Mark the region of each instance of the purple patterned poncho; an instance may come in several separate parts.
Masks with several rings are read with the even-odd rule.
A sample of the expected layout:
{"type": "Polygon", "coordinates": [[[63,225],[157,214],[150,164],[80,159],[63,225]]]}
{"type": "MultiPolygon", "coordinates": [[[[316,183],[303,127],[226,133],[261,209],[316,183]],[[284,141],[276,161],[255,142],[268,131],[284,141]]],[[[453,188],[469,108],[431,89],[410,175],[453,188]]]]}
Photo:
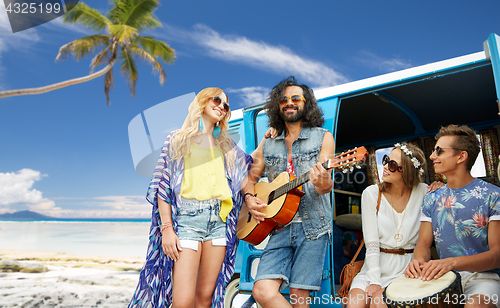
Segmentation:
{"type": "MultiPolygon", "coordinates": [[[[138,286],[128,307],[169,307],[172,302],[172,271],[173,261],[163,253],[160,228],[161,222],[157,201],[158,195],[172,206],[172,220],[174,229],[177,233],[177,208],[180,203],[180,193],[183,174],[184,159],[174,161],[170,160],[170,140],[173,135],[173,132],[167,137],[148,189],[146,199],[153,205],[148,249],[145,263],[141,271],[138,286]]],[[[235,162],[233,170],[229,170],[226,163],[226,174],[233,201],[233,208],[226,218],[226,237],[227,243],[226,254],[217,280],[211,307],[223,307],[225,288],[234,271],[234,262],[239,240],[236,237],[236,225],[243,198],[241,192],[241,184],[252,163],[252,158],[235,145],[235,162]]]]}

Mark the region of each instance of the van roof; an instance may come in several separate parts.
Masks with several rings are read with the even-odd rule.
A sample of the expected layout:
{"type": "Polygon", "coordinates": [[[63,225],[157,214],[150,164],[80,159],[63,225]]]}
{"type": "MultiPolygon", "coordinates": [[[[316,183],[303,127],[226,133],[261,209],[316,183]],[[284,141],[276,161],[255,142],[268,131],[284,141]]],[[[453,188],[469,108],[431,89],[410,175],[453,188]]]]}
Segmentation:
{"type": "Polygon", "coordinates": [[[479,52],[454,58],[402,70],[364,79],[330,87],[314,89],[314,94],[318,100],[325,99],[330,97],[347,95],[369,89],[371,89],[396,82],[416,78],[425,75],[439,73],[439,72],[472,64],[486,61],[485,51],[481,51],[479,52]]]}

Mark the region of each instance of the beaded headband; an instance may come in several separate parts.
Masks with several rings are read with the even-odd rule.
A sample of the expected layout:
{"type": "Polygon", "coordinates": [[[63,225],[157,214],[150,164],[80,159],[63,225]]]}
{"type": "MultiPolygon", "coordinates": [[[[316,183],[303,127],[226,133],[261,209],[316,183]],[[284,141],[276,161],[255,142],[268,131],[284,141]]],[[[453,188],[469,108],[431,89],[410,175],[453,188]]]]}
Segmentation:
{"type": "Polygon", "coordinates": [[[393,146],[398,147],[406,154],[406,155],[410,157],[411,161],[416,169],[419,169],[419,174],[422,175],[424,174],[424,171],[419,160],[415,157],[413,155],[412,151],[409,150],[406,145],[402,145],[399,143],[397,143],[393,146]]]}

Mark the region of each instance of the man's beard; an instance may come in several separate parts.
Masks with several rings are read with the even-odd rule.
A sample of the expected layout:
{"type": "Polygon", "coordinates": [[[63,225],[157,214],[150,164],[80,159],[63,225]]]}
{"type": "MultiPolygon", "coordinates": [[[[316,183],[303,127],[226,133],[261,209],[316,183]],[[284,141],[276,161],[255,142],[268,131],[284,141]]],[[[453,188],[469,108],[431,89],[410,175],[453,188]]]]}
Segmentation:
{"type": "Polygon", "coordinates": [[[282,107],[284,108],[280,109],[280,117],[286,122],[287,122],[291,123],[296,122],[302,119],[304,115],[304,110],[300,110],[298,107],[294,107],[297,111],[295,115],[291,116],[287,116],[282,109],[289,108],[291,107],[282,107]]]}

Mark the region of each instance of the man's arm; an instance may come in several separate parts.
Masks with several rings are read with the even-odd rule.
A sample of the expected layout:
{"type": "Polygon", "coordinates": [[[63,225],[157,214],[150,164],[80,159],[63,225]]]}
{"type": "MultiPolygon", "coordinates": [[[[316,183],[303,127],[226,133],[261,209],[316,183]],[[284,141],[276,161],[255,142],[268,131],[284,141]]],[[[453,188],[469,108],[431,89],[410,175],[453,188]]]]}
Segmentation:
{"type": "Polygon", "coordinates": [[[332,172],[331,170],[327,170],[323,168],[322,163],[329,159],[334,158],[335,154],[335,145],[333,136],[328,130],[324,136],[324,137],[319,155],[319,162],[314,165],[310,170],[310,179],[311,183],[315,186],[316,191],[320,194],[325,194],[330,192],[333,188],[333,182],[331,174],[332,172]]]}
{"type": "Polygon", "coordinates": [[[424,221],[420,225],[419,232],[419,236],[418,241],[414,249],[414,260],[409,263],[404,273],[406,277],[411,278],[419,278],[422,274],[421,268],[430,260],[431,256],[431,252],[430,248],[433,242],[433,236],[432,223],[424,221]]]}
{"type": "Polygon", "coordinates": [[[485,252],[469,256],[465,256],[455,257],[438,260],[430,260],[422,269],[422,279],[425,280],[437,279],[449,271],[454,269],[455,270],[476,271],[478,272],[485,271],[497,268],[500,268],[500,221],[495,220],[488,223],[488,242],[489,250],[485,252]]]}
{"type": "MultiPolygon", "coordinates": [[[[242,194],[250,193],[251,195],[255,195],[255,185],[263,174],[265,169],[265,166],[263,152],[263,145],[265,138],[261,142],[258,147],[251,155],[253,159],[253,163],[246,178],[245,179],[242,185],[242,194]]],[[[267,205],[258,198],[254,197],[247,196],[245,196],[245,201],[249,209],[250,213],[257,223],[263,221],[266,215],[259,210],[267,206],[267,205]]]]}

